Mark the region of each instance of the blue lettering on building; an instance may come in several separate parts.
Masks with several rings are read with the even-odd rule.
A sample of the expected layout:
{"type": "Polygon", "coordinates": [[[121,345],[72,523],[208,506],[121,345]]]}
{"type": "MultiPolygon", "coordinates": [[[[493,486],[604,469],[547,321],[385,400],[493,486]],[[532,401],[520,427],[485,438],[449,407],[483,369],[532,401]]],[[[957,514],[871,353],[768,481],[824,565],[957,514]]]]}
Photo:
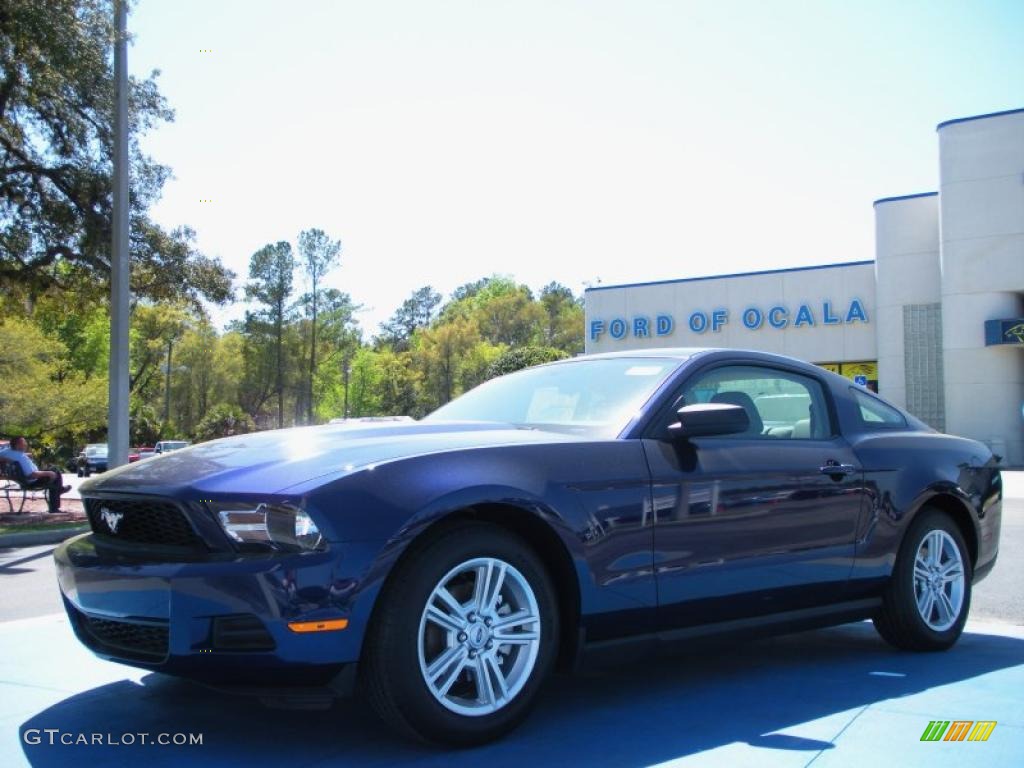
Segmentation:
{"type": "MultiPolygon", "coordinates": [[[[769,307],[753,305],[745,307],[740,314],[742,323],[747,330],[755,331],[767,327],[777,330],[807,326],[816,327],[819,318],[822,325],[827,326],[870,322],[867,311],[861,299],[853,298],[846,306],[838,305],[833,300],[824,300],[820,304],[802,303],[792,308],[780,303],[769,307]],[[820,307],[820,315],[815,314],[820,307]]],[[[675,317],[671,314],[662,312],[653,316],[637,315],[631,318],[617,317],[590,320],[588,324],[589,341],[598,341],[606,334],[616,341],[620,341],[631,335],[636,338],[649,338],[653,335],[661,337],[672,335],[675,329],[675,317]]],[[[695,309],[687,315],[686,329],[695,334],[719,333],[728,325],[730,312],[725,307],[711,310],[695,309]]]]}
{"type": "Polygon", "coordinates": [[[826,300],[823,304],[823,323],[827,325],[839,324],[841,322],[839,317],[838,317],[832,313],[832,303],[826,300]]]}
{"type": "Polygon", "coordinates": [[[788,311],[785,307],[779,306],[775,306],[770,309],[768,313],[768,321],[771,326],[776,329],[781,329],[786,327],[789,321],[788,316],[788,311]]]}
{"type": "Polygon", "coordinates": [[[743,311],[743,323],[746,328],[750,330],[757,330],[762,326],[764,318],[763,314],[760,309],[754,307],[750,307],[743,311]]]}
{"type": "Polygon", "coordinates": [[[805,325],[815,326],[814,318],[810,308],[807,304],[803,304],[799,307],[794,324],[794,327],[805,325]]]}
{"type": "Polygon", "coordinates": [[[846,320],[847,324],[859,321],[866,323],[868,322],[867,314],[863,307],[863,306],[859,299],[853,299],[851,303],[847,315],[846,320]]]}

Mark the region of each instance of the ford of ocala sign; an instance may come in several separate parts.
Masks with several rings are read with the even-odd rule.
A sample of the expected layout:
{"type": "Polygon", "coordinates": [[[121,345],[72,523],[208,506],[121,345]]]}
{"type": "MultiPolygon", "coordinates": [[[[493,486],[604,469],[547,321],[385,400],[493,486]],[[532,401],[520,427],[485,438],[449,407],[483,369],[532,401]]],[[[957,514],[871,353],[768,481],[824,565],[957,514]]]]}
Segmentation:
{"type": "MultiPolygon", "coordinates": [[[[754,331],[764,328],[779,330],[791,327],[869,323],[868,315],[861,300],[854,298],[847,304],[838,305],[829,300],[821,302],[820,306],[803,303],[794,308],[779,304],[768,307],[748,306],[739,313],[739,320],[746,329],[754,331]]],[[[676,328],[676,317],[665,312],[653,315],[637,315],[627,318],[594,319],[589,322],[588,333],[591,341],[595,341],[607,334],[612,340],[622,340],[629,336],[640,338],[656,336],[670,336],[676,328]]],[[[685,327],[693,333],[720,332],[731,320],[729,309],[720,308],[708,311],[695,310],[685,318],[685,327]]]]}

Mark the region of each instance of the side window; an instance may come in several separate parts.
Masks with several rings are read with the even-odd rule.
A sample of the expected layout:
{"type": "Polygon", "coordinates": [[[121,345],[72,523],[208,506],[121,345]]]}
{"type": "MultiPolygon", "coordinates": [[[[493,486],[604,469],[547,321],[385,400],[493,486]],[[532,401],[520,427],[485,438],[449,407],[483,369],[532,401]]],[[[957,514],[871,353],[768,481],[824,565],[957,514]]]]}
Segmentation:
{"type": "Polygon", "coordinates": [[[748,438],[762,438],[766,440],[811,439],[828,439],[833,433],[822,385],[814,378],[785,371],[755,366],[725,366],[704,373],[686,383],[675,407],[709,402],[739,405],[746,410],[750,423],[747,432],[713,439],[748,438]]]}
{"type": "Polygon", "coordinates": [[[857,404],[862,424],[865,428],[871,429],[886,428],[902,428],[907,426],[906,420],[900,411],[878,399],[857,388],[850,388],[857,404]]]}

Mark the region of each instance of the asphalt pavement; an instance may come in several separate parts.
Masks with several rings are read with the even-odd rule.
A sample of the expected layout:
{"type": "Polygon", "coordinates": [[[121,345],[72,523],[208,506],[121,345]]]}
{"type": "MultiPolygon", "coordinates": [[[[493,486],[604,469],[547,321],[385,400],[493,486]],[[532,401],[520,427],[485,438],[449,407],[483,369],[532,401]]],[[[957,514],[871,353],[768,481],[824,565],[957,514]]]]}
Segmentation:
{"type": "Polygon", "coordinates": [[[96,659],[75,640],[61,611],[49,546],[0,551],[0,766],[61,766],[79,761],[94,765],[246,764],[252,766],[509,766],[563,764],[586,766],[906,766],[1019,765],[1024,752],[1024,570],[1018,565],[1024,553],[1024,473],[1007,473],[1000,560],[991,576],[977,586],[968,629],[953,650],[938,654],[901,653],[882,643],[868,622],[743,644],[731,644],[709,651],[554,679],[526,725],[496,745],[456,752],[419,747],[396,739],[357,701],[344,701],[321,711],[271,710],[250,699],[213,692],[183,681],[96,659]],[[921,734],[933,720],[997,721],[997,725],[986,742],[921,742],[921,734]],[[146,740],[201,737],[202,744],[141,744],[146,740]]]}

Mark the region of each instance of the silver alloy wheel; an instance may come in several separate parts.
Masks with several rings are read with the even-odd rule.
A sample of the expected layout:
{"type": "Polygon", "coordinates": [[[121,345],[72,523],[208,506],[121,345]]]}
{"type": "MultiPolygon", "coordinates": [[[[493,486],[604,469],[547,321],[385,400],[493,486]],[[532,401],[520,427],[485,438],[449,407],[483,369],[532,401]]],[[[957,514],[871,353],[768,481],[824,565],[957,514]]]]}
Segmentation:
{"type": "Polygon", "coordinates": [[[529,583],[515,567],[497,558],[475,558],[453,568],[440,580],[431,593],[420,620],[417,643],[421,674],[433,696],[446,708],[460,715],[483,716],[496,712],[515,698],[528,680],[535,665],[540,645],[541,632],[540,615],[535,595],[529,583]]]}
{"type": "Polygon", "coordinates": [[[965,587],[965,570],[960,550],[953,538],[943,529],[930,530],[919,545],[914,562],[914,593],[919,614],[929,628],[935,631],[945,631],[955,624],[960,615],[963,603],[965,587]]]}

